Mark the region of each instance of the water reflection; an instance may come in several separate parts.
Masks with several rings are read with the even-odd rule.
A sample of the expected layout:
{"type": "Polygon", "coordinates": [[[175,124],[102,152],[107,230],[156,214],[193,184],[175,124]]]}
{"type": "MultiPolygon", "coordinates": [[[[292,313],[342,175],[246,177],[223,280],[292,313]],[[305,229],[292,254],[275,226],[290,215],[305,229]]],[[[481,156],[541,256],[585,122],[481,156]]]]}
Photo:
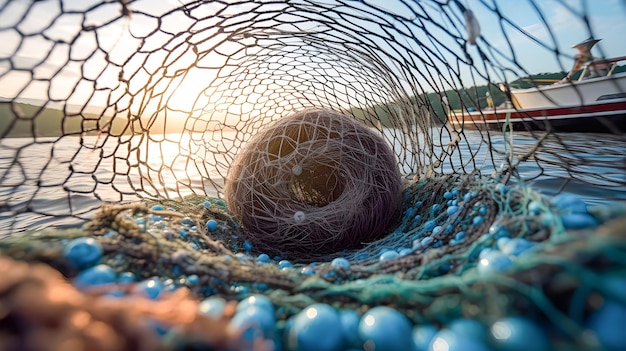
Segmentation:
{"type": "MultiPolygon", "coordinates": [[[[223,131],[215,134],[197,133],[155,135],[117,138],[109,136],[66,136],[61,138],[15,139],[0,139],[0,233],[27,228],[36,228],[54,224],[71,225],[72,221],[65,218],[53,218],[49,216],[73,215],[88,219],[104,200],[114,202],[137,200],[142,197],[166,197],[175,198],[192,194],[215,196],[222,186],[236,152],[243,145],[242,134],[235,131],[223,131]]],[[[536,148],[538,135],[516,133],[512,140],[497,132],[489,138],[482,132],[465,132],[459,137],[434,130],[428,135],[413,136],[397,130],[387,129],[382,132],[390,141],[405,174],[451,173],[468,173],[476,169],[487,175],[506,164],[520,162],[517,169],[520,179],[548,196],[563,191],[577,194],[590,204],[603,204],[616,200],[626,200],[626,145],[618,136],[583,134],[556,135],[543,139],[540,147],[536,148]]]]}

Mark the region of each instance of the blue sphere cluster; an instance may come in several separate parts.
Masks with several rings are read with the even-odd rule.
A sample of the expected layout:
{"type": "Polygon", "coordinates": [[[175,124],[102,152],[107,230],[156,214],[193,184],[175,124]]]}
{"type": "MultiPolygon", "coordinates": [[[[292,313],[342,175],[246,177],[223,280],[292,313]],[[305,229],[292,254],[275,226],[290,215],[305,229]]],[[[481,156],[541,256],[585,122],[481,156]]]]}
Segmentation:
{"type": "Polygon", "coordinates": [[[565,229],[581,229],[597,227],[599,225],[599,221],[589,213],[587,206],[583,200],[576,196],[567,194],[560,194],[551,199],[550,204],[556,209],[562,224],[565,229]]]}

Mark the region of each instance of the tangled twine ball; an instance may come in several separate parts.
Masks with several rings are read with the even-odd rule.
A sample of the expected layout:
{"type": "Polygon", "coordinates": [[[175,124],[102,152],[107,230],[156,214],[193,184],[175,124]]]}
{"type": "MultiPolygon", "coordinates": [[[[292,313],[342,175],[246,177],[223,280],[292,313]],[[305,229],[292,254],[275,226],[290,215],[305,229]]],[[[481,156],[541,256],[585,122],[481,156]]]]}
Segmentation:
{"type": "Polygon", "coordinates": [[[329,110],[316,109],[302,111],[284,118],[258,133],[239,153],[232,164],[224,190],[229,210],[240,219],[248,240],[259,249],[267,252],[300,259],[357,247],[380,237],[394,220],[399,210],[402,189],[400,171],[391,148],[380,135],[353,119],[329,110]]]}

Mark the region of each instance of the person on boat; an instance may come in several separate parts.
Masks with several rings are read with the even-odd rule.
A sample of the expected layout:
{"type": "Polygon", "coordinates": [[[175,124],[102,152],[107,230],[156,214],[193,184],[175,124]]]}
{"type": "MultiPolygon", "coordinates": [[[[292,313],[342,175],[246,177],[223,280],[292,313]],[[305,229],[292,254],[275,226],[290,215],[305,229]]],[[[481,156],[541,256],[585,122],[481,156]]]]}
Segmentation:
{"type": "Polygon", "coordinates": [[[576,72],[582,68],[585,63],[590,61],[594,58],[591,53],[591,50],[594,45],[602,39],[594,39],[590,37],[584,41],[571,47],[578,50],[578,54],[573,58],[575,59],[574,64],[568,75],[558,82],[556,84],[571,82],[572,77],[576,72]]]}
{"type": "Polygon", "coordinates": [[[490,92],[486,92],[486,101],[488,109],[493,109],[494,107],[494,102],[493,98],[490,94],[490,92]]]}

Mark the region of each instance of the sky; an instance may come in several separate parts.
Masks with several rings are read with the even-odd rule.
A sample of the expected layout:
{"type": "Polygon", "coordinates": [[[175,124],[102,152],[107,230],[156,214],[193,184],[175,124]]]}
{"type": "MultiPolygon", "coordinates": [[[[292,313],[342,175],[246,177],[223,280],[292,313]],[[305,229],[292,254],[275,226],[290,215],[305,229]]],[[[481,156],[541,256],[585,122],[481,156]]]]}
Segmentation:
{"type": "MultiPolygon", "coordinates": [[[[562,53],[574,55],[576,51],[570,47],[591,36],[602,40],[593,50],[594,56],[616,57],[626,55],[626,37],[622,34],[626,32],[626,2],[622,0],[590,0],[586,1],[576,0],[545,0],[535,1],[536,6],[540,9],[546,21],[540,18],[537,12],[528,1],[521,1],[501,0],[496,2],[503,13],[532,36],[551,48],[557,47],[562,53]],[[581,17],[585,12],[589,20],[590,28],[586,26],[581,17]]],[[[523,62],[528,71],[535,73],[552,71],[557,65],[552,57],[548,57],[547,51],[517,31],[508,31],[509,38],[519,54],[519,60],[523,62]]],[[[501,31],[498,27],[498,21],[488,20],[492,14],[481,4],[472,4],[473,1],[467,1],[469,7],[473,9],[481,24],[483,36],[492,42],[494,46],[506,46],[504,38],[500,35],[501,31]]],[[[562,62],[569,69],[572,61],[562,62]]]]}
{"type": "MultiPolygon", "coordinates": [[[[241,47],[254,42],[254,38],[237,39],[239,43],[225,43],[227,35],[213,27],[210,19],[196,23],[180,11],[163,16],[159,32],[159,22],[149,15],[163,15],[181,4],[178,0],[142,0],[132,3],[130,18],[119,18],[121,7],[120,2],[114,1],[98,6],[99,0],[46,0],[37,2],[0,0],[0,86],[0,97],[42,100],[67,101],[70,105],[87,103],[94,111],[116,100],[120,109],[127,107],[138,112],[153,110],[165,101],[171,109],[189,110],[195,105],[218,107],[232,102],[232,96],[215,97],[215,91],[231,89],[225,79],[216,78],[226,54],[245,54],[241,47]],[[194,38],[204,37],[194,49],[183,44],[186,33],[199,28],[194,38]],[[91,25],[104,26],[96,31],[80,30],[91,25]],[[168,51],[160,50],[160,45],[169,40],[168,51]],[[119,77],[123,77],[129,84],[120,86],[119,77]],[[204,56],[197,54],[212,49],[216,49],[204,56]],[[206,89],[208,82],[213,82],[213,89],[206,89]],[[202,67],[194,67],[194,62],[199,62],[202,67]],[[106,57],[115,64],[106,64],[106,57]]],[[[551,72],[570,69],[575,51],[570,47],[592,35],[603,40],[593,49],[594,56],[626,56],[626,0],[460,0],[465,7],[472,10],[480,26],[483,41],[479,40],[478,47],[468,46],[467,51],[476,62],[480,61],[478,48],[487,49],[486,43],[502,52],[494,57],[508,67],[515,61],[528,73],[551,72]],[[499,19],[491,9],[496,8],[533,39],[499,19]],[[592,33],[580,19],[583,12],[587,15],[592,33]],[[564,55],[556,56],[553,51],[557,48],[564,55]]],[[[414,22],[435,34],[428,39],[414,27],[415,38],[407,45],[420,54],[414,70],[418,79],[431,80],[425,87],[444,89],[450,88],[433,77],[433,72],[426,64],[429,53],[419,46],[449,46],[449,52],[438,47],[440,58],[433,64],[443,71],[445,65],[454,66],[456,56],[464,56],[460,44],[444,31],[454,32],[463,28],[462,14],[452,4],[447,8],[455,17],[450,21],[440,11],[434,0],[407,5],[399,0],[371,0],[363,2],[348,2],[362,8],[369,4],[409,20],[415,20],[408,7],[432,19],[436,24],[414,22]]],[[[232,17],[233,27],[238,20],[246,21],[246,14],[254,5],[249,3],[226,7],[222,4],[208,3],[193,11],[195,16],[204,17],[220,12],[225,18],[232,17]]],[[[464,86],[482,83],[467,67],[452,68],[462,76],[464,86]]],[[[389,55],[381,61],[393,65],[396,47],[383,39],[374,39],[389,55]]],[[[493,70],[476,65],[475,71],[490,75],[492,82],[506,78],[493,70]]],[[[381,28],[364,19],[358,26],[375,31],[381,28]]],[[[254,91],[256,98],[267,98],[262,91],[254,91]]],[[[319,4],[328,4],[333,0],[314,0],[319,4]]],[[[306,0],[292,0],[295,5],[306,0]]],[[[245,22],[239,30],[246,31],[245,22]]],[[[461,30],[458,35],[467,36],[461,30]]]]}

